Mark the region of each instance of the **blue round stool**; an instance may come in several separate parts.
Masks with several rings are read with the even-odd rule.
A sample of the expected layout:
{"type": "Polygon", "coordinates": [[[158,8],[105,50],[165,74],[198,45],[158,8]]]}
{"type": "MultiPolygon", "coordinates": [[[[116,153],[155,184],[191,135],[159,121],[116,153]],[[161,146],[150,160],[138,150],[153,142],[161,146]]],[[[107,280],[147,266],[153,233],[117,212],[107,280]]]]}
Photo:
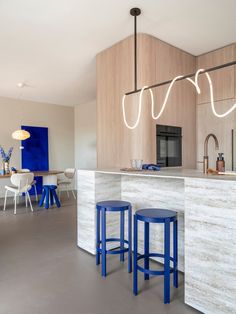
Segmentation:
{"type": "Polygon", "coordinates": [[[111,200],[109,201],[98,202],[96,206],[97,210],[97,217],[96,240],[96,265],[100,265],[100,254],[102,257],[102,264],[101,273],[103,277],[106,277],[106,254],[120,254],[120,261],[124,263],[124,253],[128,252],[128,272],[131,273],[132,271],[132,208],[130,202],[111,200]],[[106,238],[106,212],[120,212],[120,238],[106,238]],[[124,240],[125,220],[125,212],[128,211],[128,240],[124,240]],[[119,248],[115,249],[107,250],[106,245],[107,242],[119,242],[119,248]],[[126,243],[127,247],[124,247],[126,243]],[[100,215],[102,219],[100,220],[100,215]]]}
{"type": "Polygon", "coordinates": [[[39,202],[39,206],[42,207],[44,203],[45,208],[48,209],[49,207],[49,202],[50,200],[50,205],[53,206],[55,201],[58,208],[62,206],[61,205],[56,193],[57,186],[55,185],[43,185],[43,190],[41,198],[39,202]]]}
{"type": "Polygon", "coordinates": [[[136,296],[138,293],[138,270],[144,273],[144,279],[149,281],[149,275],[164,275],[164,303],[170,303],[170,274],[173,273],[173,283],[174,287],[178,288],[178,229],[177,213],[174,211],[162,209],[154,209],[142,209],[137,211],[134,216],[134,267],[133,288],[133,292],[136,296]],[[149,250],[150,223],[164,223],[164,254],[150,253],[149,250]],[[144,254],[138,256],[138,221],[144,222],[144,254]],[[149,257],[158,257],[164,259],[164,270],[160,271],[154,270],[150,270],[149,265],[149,257]],[[173,223],[173,257],[170,256],[170,224],[173,223]],[[144,267],[141,267],[137,262],[142,259],[144,259],[144,267]],[[173,267],[170,267],[170,262],[173,262],[173,267]]]}

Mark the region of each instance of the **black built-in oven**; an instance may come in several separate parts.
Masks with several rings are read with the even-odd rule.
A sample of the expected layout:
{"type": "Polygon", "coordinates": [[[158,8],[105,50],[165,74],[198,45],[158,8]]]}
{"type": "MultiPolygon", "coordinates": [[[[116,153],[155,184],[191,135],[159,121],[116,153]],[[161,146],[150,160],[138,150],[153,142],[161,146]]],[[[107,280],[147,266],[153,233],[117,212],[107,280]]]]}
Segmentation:
{"type": "Polygon", "coordinates": [[[157,160],[157,164],[161,166],[162,167],[167,167],[182,166],[182,128],[180,127],[171,126],[163,125],[156,125],[156,134],[157,160]]]}

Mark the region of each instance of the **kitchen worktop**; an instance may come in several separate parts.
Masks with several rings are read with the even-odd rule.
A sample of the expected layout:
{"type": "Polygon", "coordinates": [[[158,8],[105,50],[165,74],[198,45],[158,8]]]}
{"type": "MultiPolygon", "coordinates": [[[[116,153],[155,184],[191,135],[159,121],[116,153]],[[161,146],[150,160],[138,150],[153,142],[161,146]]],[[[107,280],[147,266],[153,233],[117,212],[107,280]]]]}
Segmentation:
{"type": "MultiPolygon", "coordinates": [[[[204,174],[202,171],[194,169],[184,169],[180,167],[174,167],[172,168],[163,168],[162,167],[160,171],[143,170],[139,171],[126,171],[114,168],[115,169],[104,169],[86,170],[83,171],[93,171],[97,173],[105,173],[125,175],[138,176],[162,177],[175,178],[175,179],[186,178],[212,179],[215,180],[236,181],[236,175],[230,175],[224,174],[220,175],[216,174],[204,174]]],[[[80,170],[78,171],[82,171],[84,170],[80,170]]]]}

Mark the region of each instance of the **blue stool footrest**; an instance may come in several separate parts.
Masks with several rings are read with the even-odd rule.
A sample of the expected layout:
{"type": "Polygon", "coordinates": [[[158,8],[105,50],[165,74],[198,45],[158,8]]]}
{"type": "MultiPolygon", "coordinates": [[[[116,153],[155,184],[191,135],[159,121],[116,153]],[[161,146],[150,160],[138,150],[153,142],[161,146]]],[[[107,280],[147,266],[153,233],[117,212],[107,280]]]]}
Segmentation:
{"type": "MultiPolygon", "coordinates": [[[[146,268],[139,265],[137,265],[137,269],[142,272],[146,274],[154,275],[156,276],[163,275],[165,274],[164,270],[162,271],[147,269],[146,268]]],[[[164,254],[154,253],[149,253],[148,256],[148,258],[153,257],[165,258],[164,254]]],[[[145,258],[147,257],[143,254],[138,256],[137,261],[145,258]]],[[[173,273],[175,269],[176,268],[170,267],[170,273],[173,273]]],[[[174,262],[174,258],[172,257],[170,257],[170,259],[173,263],[174,262]]],[[[164,265],[163,266],[164,268],[164,265]]]]}
{"type": "MultiPolygon", "coordinates": [[[[126,248],[118,250],[119,249],[116,248],[112,249],[106,250],[106,254],[110,254],[113,255],[118,254],[125,253],[129,251],[129,248],[126,248]]],[[[119,238],[108,238],[107,237],[106,242],[119,242],[122,240],[119,238]]],[[[102,251],[102,249],[101,248],[97,248],[97,251],[101,253],[102,251]]],[[[129,241],[127,240],[122,241],[127,244],[128,245],[129,245],[129,241]]],[[[101,239],[99,243],[102,244],[102,243],[101,239]]]]}

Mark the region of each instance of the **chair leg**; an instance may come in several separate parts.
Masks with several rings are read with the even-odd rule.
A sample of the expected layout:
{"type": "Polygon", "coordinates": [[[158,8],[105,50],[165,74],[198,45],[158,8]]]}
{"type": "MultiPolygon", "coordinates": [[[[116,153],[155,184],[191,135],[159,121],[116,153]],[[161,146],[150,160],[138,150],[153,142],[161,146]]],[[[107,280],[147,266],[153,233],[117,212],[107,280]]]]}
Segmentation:
{"type": "Polygon", "coordinates": [[[76,198],[76,196],[73,189],[72,188],[72,193],[75,200],[76,198]]]}
{"type": "Polygon", "coordinates": [[[61,204],[58,198],[57,194],[55,190],[52,190],[52,193],[56,204],[59,209],[61,206],[61,204]]]}
{"type": "Polygon", "coordinates": [[[128,273],[131,273],[132,271],[132,208],[131,205],[128,211],[128,240],[129,244],[128,259],[128,273]]]}
{"type": "Polygon", "coordinates": [[[45,208],[48,209],[49,207],[49,195],[50,197],[49,193],[49,189],[47,187],[46,191],[46,195],[45,208]]]}
{"type": "Polygon", "coordinates": [[[67,191],[66,189],[68,200],[69,198],[69,191],[67,187],[67,191]]]}
{"type": "MultiPolygon", "coordinates": [[[[124,211],[121,211],[120,214],[120,249],[123,250],[124,250],[124,211]]],[[[121,253],[120,256],[120,261],[123,262],[124,262],[124,253],[121,253]]]]}
{"type": "Polygon", "coordinates": [[[99,253],[100,245],[100,211],[101,210],[97,209],[96,226],[96,265],[99,265],[100,263],[100,251],[99,253]]]}
{"type": "Polygon", "coordinates": [[[8,190],[6,190],[5,195],[4,203],[4,207],[3,209],[5,212],[6,208],[6,204],[7,198],[8,190]]]}
{"type": "Polygon", "coordinates": [[[174,287],[177,288],[178,288],[178,223],[177,219],[174,223],[173,228],[174,229],[173,232],[173,246],[174,266],[173,283],[174,287]]]}
{"type": "Polygon", "coordinates": [[[36,201],[38,202],[38,197],[36,184],[34,184],[35,196],[36,201]]]}
{"type": "Polygon", "coordinates": [[[15,192],[14,199],[14,214],[16,214],[16,210],[17,200],[17,195],[15,192]]]}
{"type": "Polygon", "coordinates": [[[25,199],[26,209],[28,206],[27,193],[25,193],[25,199]]]}
{"type": "Polygon", "coordinates": [[[170,303],[170,219],[166,219],[164,230],[164,302],[165,304],[170,303]]]}
{"type": "Polygon", "coordinates": [[[42,207],[44,202],[45,196],[46,196],[45,189],[43,189],[42,195],[40,200],[39,203],[39,207],[42,207]]]}
{"type": "Polygon", "coordinates": [[[106,277],[106,211],[103,207],[102,212],[102,277],[106,277]]]}
{"type": "Polygon", "coordinates": [[[30,196],[28,190],[26,193],[29,200],[30,207],[32,212],[33,212],[33,209],[30,196]]]}
{"type": "MultiPolygon", "coordinates": [[[[144,263],[144,268],[148,270],[149,270],[149,224],[150,223],[146,222],[144,224],[144,252],[145,256],[144,263]]],[[[144,280],[149,280],[149,274],[146,274],[145,272],[144,276],[144,280]]]]}
{"type": "Polygon", "coordinates": [[[61,199],[61,190],[59,186],[58,192],[59,202],[61,199]]]}
{"type": "Polygon", "coordinates": [[[133,281],[133,294],[136,295],[138,294],[138,272],[137,267],[138,243],[138,224],[137,217],[138,216],[134,215],[134,238],[133,236],[134,242],[134,264],[133,281]]]}
{"type": "Polygon", "coordinates": [[[50,190],[50,206],[53,206],[54,204],[54,197],[53,192],[54,191],[50,190]]]}

